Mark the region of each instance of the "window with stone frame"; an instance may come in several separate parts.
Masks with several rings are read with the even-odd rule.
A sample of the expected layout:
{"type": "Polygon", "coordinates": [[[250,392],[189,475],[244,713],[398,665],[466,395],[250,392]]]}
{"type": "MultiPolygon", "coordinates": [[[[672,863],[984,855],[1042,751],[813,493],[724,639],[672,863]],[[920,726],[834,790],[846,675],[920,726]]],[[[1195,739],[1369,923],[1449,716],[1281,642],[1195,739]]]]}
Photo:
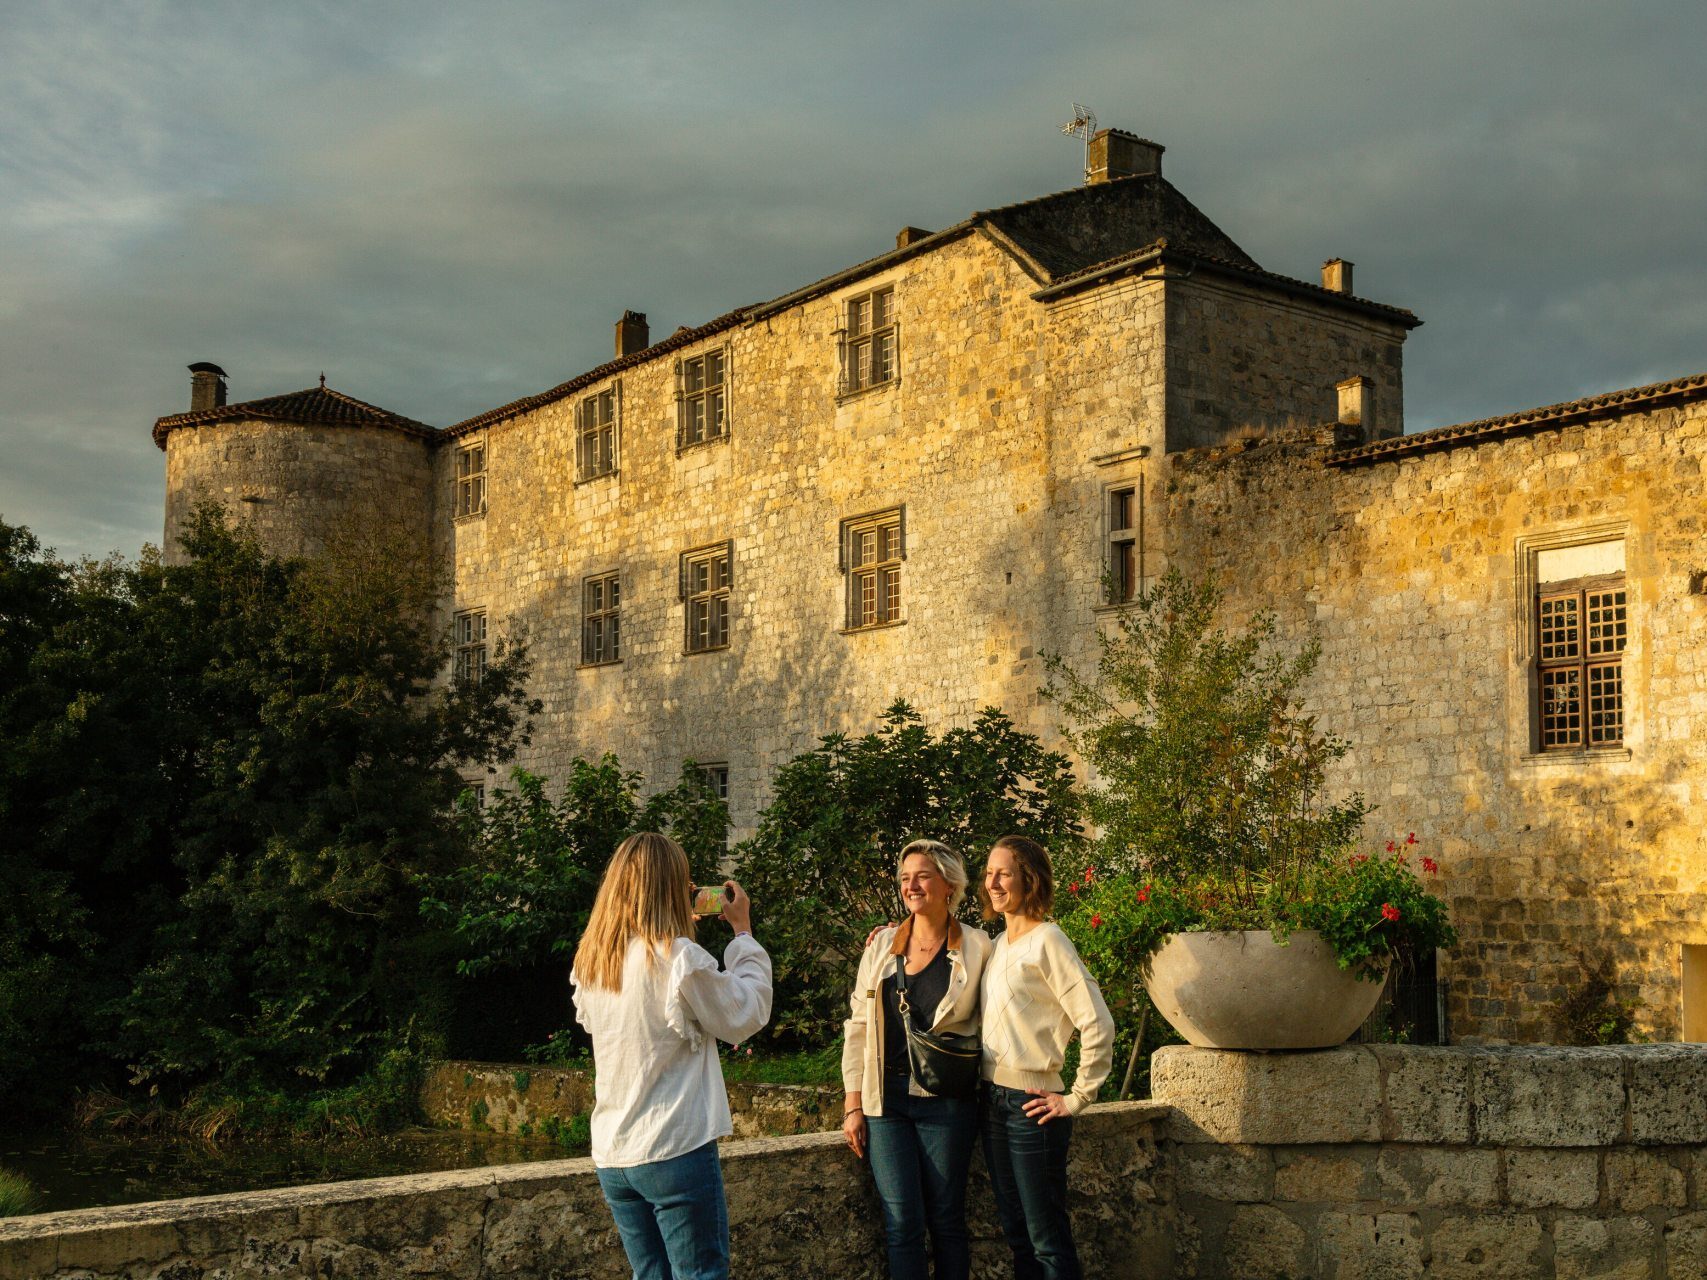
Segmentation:
{"type": "Polygon", "coordinates": [[[904,506],[847,519],[841,523],[841,566],[847,581],[845,627],[854,630],[890,625],[902,621],[902,570],[905,554],[904,506]]]}
{"type": "Polygon", "coordinates": [[[1137,598],[1141,587],[1138,548],[1138,533],[1141,521],[1142,491],[1138,484],[1111,487],[1107,492],[1107,560],[1105,570],[1109,603],[1117,604],[1129,602],[1137,598]]]}
{"type": "Polygon", "coordinates": [[[677,450],[726,438],[728,429],[727,406],[728,353],[726,349],[720,348],[677,363],[677,450]]]}
{"type": "Polygon", "coordinates": [[[895,315],[893,286],[887,286],[847,299],[844,304],[842,327],[839,332],[840,369],[839,392],[846,395],[889,384],[898,377],[898,327],[895,315]]]}
{"type": "Polygon", "coordinates": [[[588,577],[583,581],[582,665],[597,665],[618,662],[621,658],[620,609],[621,599],[620,573],[611,572],[588,577]]]}
{"type": "Polygon", "coordinates": [[[454,657],[453,666],[454,677],[460,683],[479,683],[487,667],[487,615],[484,609],[458,611],[453,616],[454,657]]]}
{"type": "Polygon", "coordinates": [[[680,594],[684,604],[685,628],[684,651],[691,654],[725,648],[729,645],[732,543],[728,541],[683,553],[680,563],[680,594]]]}
{"type": "Polygon", "coordinates": [[[707,784],[719,799],[727,803],[729,796],[729,765],[725,762],[699,763],[698,769],[707,784]]]}
{"type": "Polygon", "coordinates": [[[583,481],[614,473],[616,467],[615,452],[618,406],[618,389],[614,386],[583,398],[577,406],[577,479],[583,481]]]}
{"type": "Polygon", "coordinates": [[[1616,573],[1539,584],[1536,602],[1537,709],[1538,744],[1543,752],[1578,751],[1621,747],[1625,732],[1623,657],[1628,639],[1628,600],[1624,574],[1616,573]]]}
{"type": "Polygon", "coordinates": [[[486,445],[483,441],[457,449],[455,481],[455,517],[462,518],[483,514],[486,509],[486,445]]]}

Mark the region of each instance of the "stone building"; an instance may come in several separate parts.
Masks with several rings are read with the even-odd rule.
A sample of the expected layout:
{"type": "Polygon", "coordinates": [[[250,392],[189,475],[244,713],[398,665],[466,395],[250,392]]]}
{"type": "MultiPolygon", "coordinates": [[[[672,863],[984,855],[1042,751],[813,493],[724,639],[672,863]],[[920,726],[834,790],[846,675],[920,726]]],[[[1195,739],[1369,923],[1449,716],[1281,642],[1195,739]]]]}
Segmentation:
{"type": "Polygon", "coordinates": [[[725,785],[737,831],[750,828],[773,769],[832,730],[862,731],[897,696],[945,726],[995,704],[1038,733],[1054,731],[1036,696],[1044,651],[1087,662],[1117,603],[1170,565],[1220,572],[1235,616],[1266,607],[1325,646],[1311,696],[1327,723],[1355,742],[1342,779],[1377,802],[1376,828],[1417,833],[1439,856],[1465,944],[1443,963],[1454,1038],[1550,1039],[1552,1008],[1588,971],[1608,962],[1653,1035],[1707,1039],[1707,844],[1689,817],[1707,778],[1697,750],[1707,709],[1701,462],[1707,447],[1707,375],[1410,436],[1403,433],[1402,346],[1417,317],[1353,293],[1351,263],[1330,260],[1318,285],[1265,271],[1161,175],[1161,146],[1112,129],[1093,138],[1086,186],[973,215],[939,232],[903,228],[892,250],[786,295],[650,342],[645,316],[619,320],[613,361],[440,431],[324,388],[229,405],[218,366],[192,365],[193,407],[154,426],[167,458],[167,549],[191,504],[221,498],[286,552],[314,553],[340,524],[379,517],[429,537],[456,584],[444,607],[467,671],[503,633],[525,628],[545,709],[522,765],[554,777],[572,757],[608,751],[663,782],[690,756],[725,785]]]}

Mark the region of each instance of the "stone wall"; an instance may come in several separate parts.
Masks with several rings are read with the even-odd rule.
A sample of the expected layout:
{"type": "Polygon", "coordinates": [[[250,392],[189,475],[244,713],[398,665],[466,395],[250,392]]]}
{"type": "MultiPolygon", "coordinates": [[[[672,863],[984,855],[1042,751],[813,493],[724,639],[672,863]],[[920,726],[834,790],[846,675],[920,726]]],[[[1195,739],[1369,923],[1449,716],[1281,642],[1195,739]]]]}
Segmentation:
{"type": "Polygon", "coordinates": [[[1323,657],[1307,698],[1324,725],[1353,743],[1337,779],[1378,805],[1369,825],[1377,835],[1415,833],[1436,860],[1463,942],[1444,957],[1451,1037],[1540,1042],[1559,1040],[1558,1007],[1603,961],[1612,964],[1619,998],[1642,1001],[1637,1026],[1661,1040],[1680,1035],[1683,944],[1707,944],[1707,837],[1695,817],[1707,796],[1707,756],[1700,747],[1707,708],[1707,598],[1691,588],[1707,557],[1699,504],[1707,445],[1707,402],[1606,413],[1603,418],[1353,466],[1332,465],[1320,433],[1291,433],[1248,445],[1170,455],[1153,468],[1154,540],[1165,558],[1192,573],[1215,572],[1228,594],[1229,622],[1271,608],[1289,637],[1320,636],[1323,657]],[[1528,575],[1538,542],[1570,538],[1622,540],[1629,596],[1625,742],[1620,750],[1542,755],[1533,742],[1534,600],[1528,575]]]}
{"type": "MultiPolygon", "coordinates": [[[[0,1280],[211,1280],[215,1277],[300,1277],[304,1280],[375,1280],[430,1275],[462,1280],[619,1280],[629,1273],[590,1161],[582,1159],[0,1219],[0,1280]]],[[[876,1280],[886,1275],[875,1196],[866,1170],[835,1133],[731,1143],[722,1153],[730,1215],[733,1274],[745,1280],[792,1280],[802,1274],[876,1280]]],[[[1090,1275],[1118,1280],[1165,1280],[1173,1274],[1176,1238],[1167,1175],[1156,1144],[1157,1107],[1130,1103],[1095,1108],[1078,1122],[1070,1172],[1075,1230],[1090,1275]]],[[[988,1184],[977,1161],[970,1192],[976,1275],[987,1279],[1009,1272],[1008,1253],[991,1214],[988,1184]]]]}
{"type": "Polygon", "coordinates": [[[1180,1211],[1196,1238],[1198,1274],[1254,1280],[1353,1280],[1425,1276],[1433,1280],[1587,1280],[1591,1277],[1692,1280],[1707,1276],[1707,1049],[1658,1044],[1618,1049],[1349,1047],[1317,1053],[1261,1055],[1172,1047],[1159,1050],[1151,1067],[1155,1099],[1174,1108],[1168,1128],[1180,1211]]]}

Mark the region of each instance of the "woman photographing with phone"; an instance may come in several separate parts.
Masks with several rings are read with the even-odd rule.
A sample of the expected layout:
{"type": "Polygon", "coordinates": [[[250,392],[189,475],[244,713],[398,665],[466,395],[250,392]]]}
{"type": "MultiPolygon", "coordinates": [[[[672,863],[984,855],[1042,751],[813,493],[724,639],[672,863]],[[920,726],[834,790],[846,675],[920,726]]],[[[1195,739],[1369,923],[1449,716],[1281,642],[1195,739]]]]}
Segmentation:
{"type": "Polygon", "coordinates": [[[891,1280],[927,1280],[927,1233],[938,1280],[965,1280],[971,1267],[965,1216],[966,1181],[977,1130],[979,989],[991,942],[979,929],[964,929],[954,915],[969,881],[961,859],[940,842],[916,839],[902,850],[897,866],[900,894],[908,916],[899,926],[876,930],[862,956],[845,1031],[842,1070],[846,1092],[843,1132],[852,1151],[869,1157],[882,1208],[891,1280]]]}
{"type": "Polygon", "coordinates": [[[592,1036],[595,1067],[595,1103],[591,1118],[592,1157],[636,1280],[723,1280],[730,1275],[727,1212],[716,1142],[733,1129],[715,1041],[737,1043],[759,1031],[769,1019],[772,991],[771,960],[751,935],[750,902],[735,881],[725,882],[721,914],[734,931],[719,968],[716,959],[694,941],[694,894],[687,857],[673,839],[643,832],[621,842],[606,870],[570,973],[577,1019],[592,1036]]]}
{"type": "Polygon", "coordinates": [[[1093,1100],[1112,1067],[1114,1025],[1098,987],[1066,934],[1046,919],[1053,902],[1052,872],[1045,848],[1025,836],[1005,836],[991,848],[980,895],[986,918],[1002,915],[1006,929],[996,940],[982,983],[983,1076],[988,1082],[983,1124],[983,1146],[1002,1229],[1015,1258],[1015,1280],[1076,1280],[1083,1275],[1072,1237],[1067,1201],[1067,1153],[1074,1116],[1093,1100]],[[1080,1060],[1072,1091],[1064,1094],[1061,1072],[1068,1044],[1075,1029],[1081,1037],[1080,1060]]]}

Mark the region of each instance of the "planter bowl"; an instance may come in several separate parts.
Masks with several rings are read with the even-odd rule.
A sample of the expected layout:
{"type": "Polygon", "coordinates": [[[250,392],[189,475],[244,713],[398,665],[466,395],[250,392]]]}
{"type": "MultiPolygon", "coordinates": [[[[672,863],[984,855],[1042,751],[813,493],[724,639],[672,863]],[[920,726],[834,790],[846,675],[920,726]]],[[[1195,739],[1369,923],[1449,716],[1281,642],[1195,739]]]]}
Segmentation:
{"type": "Polygon", "coordinates": [[[1329,946],[1315,930],[1294,931],[1285,944],[1277,943],[1267,930],[1176,933],[1151,957],[1144,981],[1155,1009],[1192,1045],[1206,1048],[1252,1050],[1326,1048],[1342,1044],[1372,1012],[1384,984],[1359,979],[1339,967],[1329,946]]]}

